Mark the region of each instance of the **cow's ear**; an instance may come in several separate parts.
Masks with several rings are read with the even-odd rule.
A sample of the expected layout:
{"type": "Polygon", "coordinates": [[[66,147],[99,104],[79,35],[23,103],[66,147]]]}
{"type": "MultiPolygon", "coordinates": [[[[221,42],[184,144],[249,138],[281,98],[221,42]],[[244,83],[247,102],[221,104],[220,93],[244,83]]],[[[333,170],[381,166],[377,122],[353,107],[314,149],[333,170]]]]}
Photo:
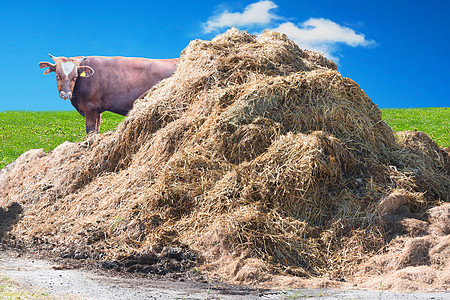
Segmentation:
{"type": "Polygon", "coordinates": [[[47,67],[49,68],[44,71],[44,75],[48,75],[49,73],[57,71],[56,70],[56,65],[54,64],[52,64],[48,62],[39,62],[39,67],[42,68],[47,68],[47,67]]]}
{"type": "Polygon", "coordinates": [[[89,77],[93,75],[94,74],[94,70],[91,67],[87,66],[78,66],[78,73],[80,77],[89,77]]]}

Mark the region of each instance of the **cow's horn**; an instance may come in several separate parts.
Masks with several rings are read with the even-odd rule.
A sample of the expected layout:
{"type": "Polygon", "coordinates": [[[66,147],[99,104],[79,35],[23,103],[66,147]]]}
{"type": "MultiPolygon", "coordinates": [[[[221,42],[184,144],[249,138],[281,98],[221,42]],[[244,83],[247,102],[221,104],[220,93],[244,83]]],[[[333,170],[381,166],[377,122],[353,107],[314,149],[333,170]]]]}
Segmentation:
{"type": "Polygon", "coordinates": [[[79,59],[79,61],[80,63],[87,59],[87,57],[83,57],[79,59]]]}
{"type": "Polygon", "coordinates": [[[56,57],[55,57],[49,53],[48,54],[53,61],[55,61],[56,57]]]}

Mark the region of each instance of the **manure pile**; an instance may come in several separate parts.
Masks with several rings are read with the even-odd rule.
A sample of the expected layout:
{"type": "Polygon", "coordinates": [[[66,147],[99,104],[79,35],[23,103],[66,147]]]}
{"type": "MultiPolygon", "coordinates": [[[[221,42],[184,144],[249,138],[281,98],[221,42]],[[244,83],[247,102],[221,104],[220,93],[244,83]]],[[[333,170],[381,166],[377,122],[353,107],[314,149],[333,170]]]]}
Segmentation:
{"type": "Polygon", "coordinates": [[[138,99],[125,121],[113,132],[88,136],[84,142],[63,144],[48,153],[38,150],[28,151],[0,173],[0,203],[3,210],[20,205],[21,214],[2,238],[6,243],[50,250],[55,254],[103,261],[107,267],[129,257],[150,264],[163,256],[179,257],[209,276],[216,276],[233,283],[280,285],[300,283],[300,278],[320,278],[320,285],[339,285],[338,278],[378,289],[381,275],[384,287],[400,290],[429,289],[443,290],[450,288],[450,165],[449,154],[423,133],[411,131],[396,133],[382,121],[381,111],[353,80],[340,76],[335,63],[316,52],[301,50],[284,35],[267,31],[258,37],[233,29],[209,41],[194,40],[183,51],[175,73],[138,99]]]}

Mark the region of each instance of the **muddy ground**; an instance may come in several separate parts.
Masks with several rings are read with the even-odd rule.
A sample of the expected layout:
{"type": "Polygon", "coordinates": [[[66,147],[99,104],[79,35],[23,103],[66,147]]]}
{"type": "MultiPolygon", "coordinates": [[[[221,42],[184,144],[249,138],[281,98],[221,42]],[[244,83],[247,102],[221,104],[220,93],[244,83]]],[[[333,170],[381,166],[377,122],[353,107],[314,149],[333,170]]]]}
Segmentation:
{"type": "Polygon", "coordinates": [[[5,276],[25,290],[39,291],[57,299],[201,299],[350,299],[450,299],[450,293],[396,293],[384,291],[343,290],[325,289],[303,289],[281,290],[258,289],[244,286],[231,286],[214,279],[207,278],[187,272],[173,276],[149,274],[145,275],[119,272],[105,268],[95,268],[86,264],[81,264],[75,259],[58,259],[50,261],[21,253],[3,250],[0,253],[0,275],[5,276]]]}

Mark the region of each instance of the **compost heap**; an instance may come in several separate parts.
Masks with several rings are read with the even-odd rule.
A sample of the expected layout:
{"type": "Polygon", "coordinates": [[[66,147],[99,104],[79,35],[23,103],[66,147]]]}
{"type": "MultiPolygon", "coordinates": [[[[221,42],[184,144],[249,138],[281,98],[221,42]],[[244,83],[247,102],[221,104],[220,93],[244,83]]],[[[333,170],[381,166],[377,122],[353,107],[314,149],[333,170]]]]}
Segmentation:
{"type": "Polygon", "coordinates": [[[232,29],[210,41],[195,40],[183,51],[175,73],[138,99],[125,121],[113,132],[88,136],[84,142],[63,144],[48,153],[38,150],[29,151],[3,170],[0,179],[0,202],[4,210],[19,204],[22,212],[3,238],[7,242],[62,253],[82,253],[81,258],[92,258],[102,261],[118,261],[126,257],[145,257],[169,246],[195,253],[196,270],[235,283],[280,285],[284,282],[295,283],[298,278],[320,278],[321,285],[337,285],[344,279],[362,286],[380,288],[379,276],[383,276],[383,288],[402,290],[448,289],[450,285],[449,175],[450,171],[449,154],[422,132],[409,131],[396,133],[382,121],[381,111],[353,80],[342,77],[336,70],[336,64],[317,52],[301,50],[284,35],[268,31],[258,36],[232,29]]]}

